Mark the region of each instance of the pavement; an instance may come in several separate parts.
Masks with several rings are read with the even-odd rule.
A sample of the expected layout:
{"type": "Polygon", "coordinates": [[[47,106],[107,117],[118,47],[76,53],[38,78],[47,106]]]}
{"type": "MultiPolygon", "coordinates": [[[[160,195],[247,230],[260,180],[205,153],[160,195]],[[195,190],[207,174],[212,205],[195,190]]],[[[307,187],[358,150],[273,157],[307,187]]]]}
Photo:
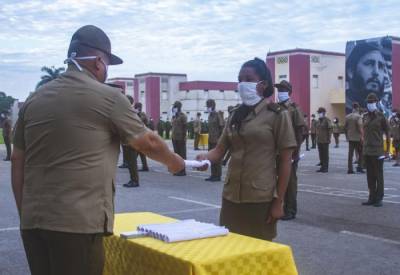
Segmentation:
{"type": "MultiPolygon", "coordinates": [[[[400,168],[392,166],[393,162],[385,162],[384,168],[385,182],[385,195],[383,207],[361,206],[361,202],[368,198],[366,174],[347,175],[347,143],[341,139],[340,149],[330,145],[330,165],[328,174],[316,173],[317,150],[303,151],[305,157],[299,162],[298,179],[299,184],[298,203],[298,213],[295,220],[279,222],[276,242],[291,245],[299,274],[315,275],[360,274],[367,275],[400,274],[400,168]]],[[[211,183],[203,180],[209,176],[209,172],[187,171],[187,177],[172,177],[163,166],[150,160],[150,172],[140,172],[140,187],[128,189],[121,186],[129,180],[128,169],[118,169],[117,177],[116,212],[150,211],[180,219],[193,218],[207,222],[218,223],[223,182],[211,183]]],[[[18,229],[19,224],[10,184],[10,162],[0,162],[0,275],[20,275],[29,273],[18,229]]],[[[193,151],[192,141],[188,141],[188,159],[193,159],[199,151],[193,151]]],[[[0,145],[0,158],[3,159],[5,152],[4,145],[0,145]]],[[[222,171],[225,175],[226,168],[222,171]]]]}

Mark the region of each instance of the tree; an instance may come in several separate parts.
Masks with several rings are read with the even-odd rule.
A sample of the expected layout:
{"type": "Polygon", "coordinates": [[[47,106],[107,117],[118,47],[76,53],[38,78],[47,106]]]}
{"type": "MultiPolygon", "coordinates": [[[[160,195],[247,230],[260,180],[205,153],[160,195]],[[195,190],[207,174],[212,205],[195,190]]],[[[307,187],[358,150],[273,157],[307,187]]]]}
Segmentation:
{"type": "Polygon", "coordinates": [[[53,66],[49,67],[45,66],[41,68],[41,71],[46,73],[46,74],[41,76],[41,79],[36,86],[36,89],[45,84],[59,77],[61,73],[65,71],[65,68],[63,67],[56,68],[53,66]]]}
{"type": "Polygon", "coordinates": [[[0,91],[0,114],[3,113],[8,113],[11,107],[15,100],[13,97],[5,95],[7,94],[5,93],[0,91]]]}

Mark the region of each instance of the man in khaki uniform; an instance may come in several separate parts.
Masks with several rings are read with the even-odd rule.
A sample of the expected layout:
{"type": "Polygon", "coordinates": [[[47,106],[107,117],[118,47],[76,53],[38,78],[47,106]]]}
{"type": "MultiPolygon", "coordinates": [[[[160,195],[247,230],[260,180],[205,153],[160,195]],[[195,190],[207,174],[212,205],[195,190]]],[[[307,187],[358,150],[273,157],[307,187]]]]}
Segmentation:
{"type": "Polygon", "coordinates": [[[305,141],[306,145],[306,151],[310,151],[309,142],[309,134],[310,130],[309,125],[309,120],[307,115],[304,115],[304,124],[305,126],[303,128],[303,140],[305,141]]]}
{"type": "Polygon", "coordinates": [[[392,140],[395,151],[394,160],[395,158],[396,162],[393,166],[396,167],[400,167],[400,111],[397,109],[393,109],[392,112],[392,116],[390,119],[390,127],[392,140]]]}
{"type": "Polygon", "coordinates": [[[166,139],[170,139],[170,132],[172,128],[172,125],[169,119],[168,117],[165,123],[165,137],[166,139]]]}
{"type": "Polygon", "coordinates": [[[199,150],[199,143],[201,132],[201,113],[198,112],[195,120],[194,121],[194,150],[199,150]]]}
{"type": "Polygon", "coordinates": [[[312,114],[311,125],[310,130],[312,145],[311,149],[316,149],[316,129],[318,122],[314,114],[312,114]]]}
{"type": "Polygon", "coordinates": [[[4,143],[6,147],[6,158],[2,159],[5,161],[10,161],[11,153],[11,146],[12,126],[12,122],[9,117],[9,114],[7,113],[3,114],[4,118],[2,122],[2,132],[4,143]]]}
{"type": "MultiPolygon", "coordinates": [[[[176,153],[184,159],[186,159],[186,150],[187,128],[187,117],[182,111],[182,102],[176,101],[173,106],[172,132],[172,141],[175,154],[176,153]]],[[[185,176],[186,174],[184,169],[180,172],[173,174],[176,176],[185,176]]]]}
{"type": "Polygon", "coordinates": [[[104,258],[103,237],[113,233],[114,211],[115,175],[120,143],[127,144],[168,166],[169,170],[173,173],[182,169],[185,165],[181,157],[169,151],[168,146],[158,136],[147,129],[133,111],[129,102],[119,89],[105,85],[108,66],[121,64],[122,60],[111,53],[111,44],[109,38],[101,29],[89,25],[79,29],[72,37],[68,52],[68,70],[58,78],[40,87],[26,101],[20,111],[14,134],[14,150],[12,154],[12,186],[21,222],[21,234],[30,269],[32,275],[103,275],[104,258]]]}
{"type": "MultiPolygon", "coordinates": [[[[224,122],[223,115],[216,111],[216,102],[212,99],[208,99],[206,103],[207,111],[209,112],[208,121],[208,129],[209,133],[208,140],[208,149],[209,151],[216,147],[218,140],[222,133],[224,126],[224,122]]],[[[213,182],[220,181],[222,172],[222,165],[219,161],[219,163],[213,163],[211,166],[211,176],[204,180],[213,182]]]]}
{"type": "Polygon", "coordinates": [[[344,128],[346,138],[349,143],[348,160],[348,169],[347,174],[354,174],[353,165],[353,156],[355,151],[358,152],[358,159],[357,172],[364,173],[362,166],[362,154],[363,134],[363,130],[362,117],[359,113],[359,104],[355,101],[352,106],[354,111],[346,116],[344,128]]]}
{"type": "MultiPolygon", "coordinates": [[[[142,113],[142,103],[138,102],[136,103],[135,103],[134,107],[137,112],[137,114],[142,121],[144,125],[148,126],[150,124],[149,120],[147,116],[143,111],[142,113]]],[[[149,170],[146,157],[143,153],[139,152],[138,154],[140,157],[142,165],[142,168],[138,171],[142,171],[146,172],[149,171],[149,170]]]]}
{"type": "Polygon", "coordinates": [[[287,81],[283,80],[278,84],[274,84],[278,91],[278,103],[283,109],[288,111],[291,118],[292,127],[295,134],[296,141],[297,145],[295,150],[293,151],[292,160],[292,167],[287,189],[285,196],[284,208],[285,214],[282,218],[282,220],[290,220],[295,219],[297,212],[297,171],[300,152],[300,148],[303,141],[303,133],[306,126],[303,114],[297,104],[291,101],[290,97],[292,93],[292,88],[291,84],[287,81]]]}
{"type": "Polygon", "coordinates": [[[384,158],[388,157],[388,153],[385,153],[383,149],[383,136],[385,133],[387,149],[390,145],[389,126],[387,120],[377,107],[378,98],[373,92],[367,95],[367,106],[368,112],[363,117],[364,141],[363,151],[367,173],[367,177],[369,193],[369,197],[367,201],[362,203],[362,205],[372,205],[376,207],[381,207],[384,194],[384,179],[383,168],[384,158]]]}
{"type": "Polygon", "coordinates": [[[316,128],[316,137],[318,148],[320,163],[317,165],[322,167],[316,172],[328,173],[329,164],[329,145],[331,141],[332,131],[332,124],[330,119],[326,117],[326,108],[320,107],[317,112],[319,116],[319,119],[316,128]]]}
{"type": "Polygon", "coordinates": [[[340,124],[339,125],[339,120],[336,116],[333,120],[333,126],[332,124],[333,130],[333,134],[335,142],[335,148],[339,148],[339,139],[341,131],[340,124]]]}

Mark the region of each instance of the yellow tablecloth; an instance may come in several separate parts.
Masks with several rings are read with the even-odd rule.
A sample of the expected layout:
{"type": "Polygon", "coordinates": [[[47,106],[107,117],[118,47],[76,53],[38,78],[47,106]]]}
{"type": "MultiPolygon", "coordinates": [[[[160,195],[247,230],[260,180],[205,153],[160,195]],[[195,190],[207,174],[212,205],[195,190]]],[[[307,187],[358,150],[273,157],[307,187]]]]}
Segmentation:
{"type": "MultiPolygon", "coordinates": [[[[393,145],[393,141],[391,138],[390,149],[389,153],[393,155],[395,154],[395,149],[393,145]]],[[[384,149],[385,153],[387,151],[386,144],[386,139],[384,139],[384,149]]]]}
{"type": "Polygon", "coordinates": [[[203,150],[205,146],[208,146],[208,134],[200,134],[199,141],[199,146],[203,146],[203,150]]]}
{"type": "Polygon", "coordinates": [[[232,233],[227,236],[174,243],[166,243],[149,237],[126,240],[119,237],[120,232],[136,230],[137,224],[170,222],[174,219],[152,213],[137,213],[117,214],[115,218],[114,236],[105,238],[105,247],[106,261],[104,275],[127,275],[131,274],[144,275],[268,275],[288,275],[297,274],[296,268],[292,254],[291,248],[285,245],[269,242],[232,233]]]}

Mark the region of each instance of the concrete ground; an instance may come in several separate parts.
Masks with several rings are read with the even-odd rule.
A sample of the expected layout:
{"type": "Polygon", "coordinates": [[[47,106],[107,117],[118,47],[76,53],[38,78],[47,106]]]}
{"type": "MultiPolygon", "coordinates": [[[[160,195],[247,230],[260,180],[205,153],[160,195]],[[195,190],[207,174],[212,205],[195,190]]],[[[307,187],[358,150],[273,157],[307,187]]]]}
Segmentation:
{"type": "MultiPolygon", "coordinates": [[[[317,150],[303,151],[305,157],[300,161],[298,175],[299,179],[298,214],[296,220],[279,222],[277,242],[287,244],[292,247],[299,274],[315,275],[326,274],[364,274],[400,274],[400,168],[392,167],[392,162],[386,162],[384,167],[385,179],[385,193],[384,206],[380,208],[360,205],[367,197],[366,174],[347,175],[347,143],[342,141],[338,150],[330,146],[330,166],[328,174],[316,173],[317,150]]],[[[204,182],[209,172],[188,171],[187,177],[173,177],[160,165],[150,161],[150,172],[140,172],[140,188],[127,189],[122,186],[129,178],[127,169],[118,169],[117,179],[116,212],[151,211],[180,219],[193,218],[207,222],[218,223],[219,211],[223,182],[215,183],[204,182]]],[[[0,162],[0,275],[29,274],[18,230],[18,218],[14,203],[10,185],[10,162],[0,162]]],[[[197,152],[192,150],[192,142],[189,141],[188,158],[193,159],[197,152]]],[[[0,145],[0,158],[4,158],[5,150],[4,145],[0,145]]]]}

